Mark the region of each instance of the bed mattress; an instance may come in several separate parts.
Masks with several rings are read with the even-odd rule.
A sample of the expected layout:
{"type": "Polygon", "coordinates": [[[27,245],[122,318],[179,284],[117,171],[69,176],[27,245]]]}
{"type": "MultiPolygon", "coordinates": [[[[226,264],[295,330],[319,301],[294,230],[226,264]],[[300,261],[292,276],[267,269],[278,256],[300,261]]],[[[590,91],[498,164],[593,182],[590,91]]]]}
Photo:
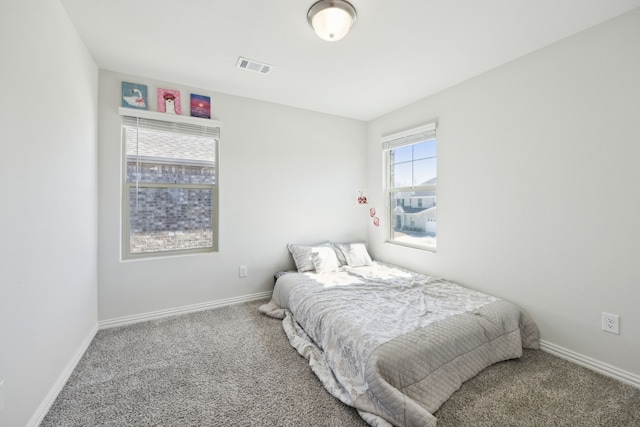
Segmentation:
{"type": "Polygon", "coordinates": [[[371,266],[353,268],[343,267],[340,271],[326,274],[292,273],[280,276],[276,283],[271,301],[260,308],[263,313],[283,320],[283,327],[292,346],[308,360],[311,368],[331,394],[346,404],[355,407],[365,421],[374,426],[436,426],[436,419],[432,414],[465,382],[493,363],[522,356],[522,347],[538,348],[538,330],[529,317],[514,305],[495,297],[460,286],[444,279],[423,275],[392,265],[375,262],[371,266]]]}

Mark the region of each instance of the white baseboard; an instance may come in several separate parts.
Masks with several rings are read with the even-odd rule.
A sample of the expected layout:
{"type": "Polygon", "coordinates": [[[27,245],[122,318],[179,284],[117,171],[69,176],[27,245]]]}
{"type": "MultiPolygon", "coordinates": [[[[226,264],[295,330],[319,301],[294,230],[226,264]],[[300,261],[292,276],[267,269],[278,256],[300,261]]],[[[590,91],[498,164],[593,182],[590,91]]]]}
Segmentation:
{"type": "Polygon", "coordinates": [[[58,395],[62,390],[72,373],[91,343],[98,330],[98,325],[97,322],[85,338],[52,387],[36,411],[26,425],[28,427],[36,427],[41,423],[55,401],[58,395]]]}
{"type": "Polygon", "coordinates": [[[544,351],[569,361],[585,367],[609,377],[616,379],[624,383],[640,388],[640,376],[623,370],[583,355],[546,341],[540,339],[540,348],[544,351]]]}
{"type": "Polygon", "coordinates": [[[167,309],[121,317],[99,321],[99,329],[106,329],[145,321],[163,318],[171,316],[190,313],[214,308],[256,300],[270,297],[273,291],[266,291],[264,292],[225,299],[167,309]]]}

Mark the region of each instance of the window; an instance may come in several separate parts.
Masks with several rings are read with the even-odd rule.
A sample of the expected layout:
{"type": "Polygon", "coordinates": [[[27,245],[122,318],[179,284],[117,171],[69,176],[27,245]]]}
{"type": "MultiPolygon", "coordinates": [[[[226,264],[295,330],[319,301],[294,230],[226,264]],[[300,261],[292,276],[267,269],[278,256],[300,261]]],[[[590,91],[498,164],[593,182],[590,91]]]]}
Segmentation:
{"type": "Polygon", "coordinates": [[[217,251],[218,209],[218,150],[219,128],[192,124],[190,118],[175,122],[145,118],[123,116],[122,132],[124,146],[123,191],[123,258],[127,259],[166,255],[208,252],[217,251]]]}
{"type": "Polygon", "coordinates": [[[411,130],[387,136],[382,139],[382,146],[386,159],[386,191],[388,199],[388,241],[394,243],[425,249],[436,250],[436,188],[437,184],[436,127],[435,122],[411,130]]]}

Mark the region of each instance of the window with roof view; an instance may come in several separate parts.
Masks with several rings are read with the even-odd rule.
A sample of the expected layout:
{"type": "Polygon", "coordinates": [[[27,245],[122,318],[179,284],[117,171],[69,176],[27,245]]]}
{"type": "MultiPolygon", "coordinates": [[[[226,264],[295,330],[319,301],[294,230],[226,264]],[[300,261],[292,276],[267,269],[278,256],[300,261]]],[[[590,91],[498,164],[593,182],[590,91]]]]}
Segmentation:
{"type": "Polygon", "coordinates": [[[387,173],[387,179],[386,190],[389,202],[388,218],[389,242],[422,248],[436,250],[436,216],[437,204],[436,200],[437,170],[435,123],[383,138],[383,149],[386,153],[387,173]]]}
{"type": "Polygon", "coordinates": [[[125,149],[123,204],[123,258],[137,258],[164,255],[209,252],[217,250],[217,148],[219,128],[209,128],[195,125],[129,117],[123,117],[123,138],[125,149]]]}

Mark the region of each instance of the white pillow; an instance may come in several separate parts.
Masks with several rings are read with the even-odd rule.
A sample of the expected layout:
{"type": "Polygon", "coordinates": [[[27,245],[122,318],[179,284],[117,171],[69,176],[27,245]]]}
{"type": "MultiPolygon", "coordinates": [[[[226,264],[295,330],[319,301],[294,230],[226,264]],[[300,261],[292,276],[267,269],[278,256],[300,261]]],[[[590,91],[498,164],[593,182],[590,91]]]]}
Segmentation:
{"type": "Polygon", "coordinates": [[[316,247],[327,247],[331,248],[331,243],[327,241],[321,244],[314,246],[308,246],[288,244],[288,248],[293,258],[297,268],[298,272],[313,271],[315,268],[312,261],[311,257],[312,249],[316,247]]]}
{"type": "Polygon", "coordinates": [[[362,243],[351,243],[349,244],[335,244],[334,246],[338,247],[341,250],[345,257],[349,267],[355,267],[372,265],[372,260],[367,250],[365,245],[362,243]]]}
{"type": "Polygon", "coordinates": [[[340,266],[347,265],[347,261],[345,256],[341,249],[340,250],[340,245],[346,245],[344,244],[336,243],[332,243],[332,245],[338,260],[340,264],[340,266]]]}
{"type": "Polygon", "coordinates": [[[338,270],[340,266],[340,264],[333,247],[312,247],[311,259],[317,273],[323,273],[334,272],[338,270]]]}

